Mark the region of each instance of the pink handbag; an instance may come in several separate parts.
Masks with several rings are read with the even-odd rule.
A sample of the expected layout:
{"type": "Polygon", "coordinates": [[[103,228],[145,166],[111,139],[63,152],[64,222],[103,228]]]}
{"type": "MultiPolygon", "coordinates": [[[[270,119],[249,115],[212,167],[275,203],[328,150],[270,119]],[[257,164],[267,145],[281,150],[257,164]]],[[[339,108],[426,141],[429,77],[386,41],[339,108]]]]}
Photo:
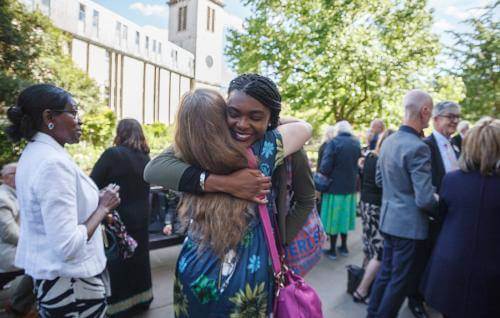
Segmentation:
{"type": "MultiPolygon", "coordinates": [[[[281,244],[279,244],[281,252],[281,259],[279,254],[270,219],[267,206],[261,203],[258,207],[261,221],[263,225],[266,241],[271,258],[274,275],[276,282],[276,289],[273,312],[273,317],[282,318],[323,318],[321,301],[315,290],[304,281],[303,278],[297,275],[282,262],[284,255],[281,244]]],[[[252,152],[248,151],[249,167],[256,167],[256,159],[252,152]]]]}

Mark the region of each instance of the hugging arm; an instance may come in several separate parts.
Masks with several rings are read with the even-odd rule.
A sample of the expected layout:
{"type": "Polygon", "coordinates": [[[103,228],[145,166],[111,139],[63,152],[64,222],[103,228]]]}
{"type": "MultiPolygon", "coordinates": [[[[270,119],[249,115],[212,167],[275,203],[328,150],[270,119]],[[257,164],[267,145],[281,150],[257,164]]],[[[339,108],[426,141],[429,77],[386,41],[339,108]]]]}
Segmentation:
{"type": "Polygon", "coordinates": [[[202,193],[202,191],[199,183],[202,170],[196,167],[187,164],[176,157],[173,148],[169,147],[163,152],[148,163],[145,168],[144,173],[144,180],[151,184],[158,185],[171,190],[180,191],[196,194],[202,193]]]}
{"type": "Polygon", "coordinates": [[[172,148],[169,148],[149,162],[144,171],[144,178],[148,183],[162,186],[169,189],[196,194],[207,192],[220,192],[227,193],[239,198],[259,203],[263,203],[262,199],[258,199],[257,196],[268,193],[271,183],[269,177],[263,177],[259,170],[251,169],[243,169],[235,172],[229,175],[224,175],[208,174],[204,184],[204,192],[201,188],[200,179],[203,170],[185,163],[176,157],[172,148]]]}
{"type": "Polygon", "coordinates": [[[277,127],[277,131],[281,134],[283,142],[284,157],[291,155],[301,149],[304,145],[312,136],[312,126],[308,123],[304,121],[298,121],[294,122],[290,122],[277,127]]]}

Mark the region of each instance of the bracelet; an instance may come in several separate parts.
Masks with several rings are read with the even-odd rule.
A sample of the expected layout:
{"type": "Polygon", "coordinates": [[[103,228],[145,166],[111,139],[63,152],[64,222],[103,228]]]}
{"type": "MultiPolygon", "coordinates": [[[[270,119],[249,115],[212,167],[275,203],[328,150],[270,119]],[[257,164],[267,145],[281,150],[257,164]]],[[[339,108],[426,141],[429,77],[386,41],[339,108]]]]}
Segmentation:
{"type": "Polygon", "coordinates": [[[200,187],[203,192],[205,191],[205,182],[207,175],[207,173],[206,172],[202,172],[200,175],[199,183],[200,187]]]}

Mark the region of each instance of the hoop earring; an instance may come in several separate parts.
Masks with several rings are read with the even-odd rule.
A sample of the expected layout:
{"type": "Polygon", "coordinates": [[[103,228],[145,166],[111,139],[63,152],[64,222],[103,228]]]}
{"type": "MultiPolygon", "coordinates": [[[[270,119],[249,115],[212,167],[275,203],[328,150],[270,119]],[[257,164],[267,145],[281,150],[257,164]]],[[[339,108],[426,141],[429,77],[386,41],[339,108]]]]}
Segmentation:
{"type": "Polygon", "coordinates": [[[50,130],[54,129],[55,125],[51,122],[47,125],[49,130],[50,130]]]}

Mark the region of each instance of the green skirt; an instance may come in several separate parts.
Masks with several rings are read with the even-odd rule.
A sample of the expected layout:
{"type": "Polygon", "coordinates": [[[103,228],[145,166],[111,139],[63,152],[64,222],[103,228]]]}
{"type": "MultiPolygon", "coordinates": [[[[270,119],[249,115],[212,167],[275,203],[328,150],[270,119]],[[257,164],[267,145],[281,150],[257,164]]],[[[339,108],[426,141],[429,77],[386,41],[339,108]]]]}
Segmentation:
{"type": "Polygon", "coordinates": [[[355,229],[356,204],[357,198],[356,193],[341,195],[343,194],[334,194],[322,193],[321,212],[321,218],[325,231],[330,235],[334,235],[339,233],[346,234],[347,232],[355,229]]]}

